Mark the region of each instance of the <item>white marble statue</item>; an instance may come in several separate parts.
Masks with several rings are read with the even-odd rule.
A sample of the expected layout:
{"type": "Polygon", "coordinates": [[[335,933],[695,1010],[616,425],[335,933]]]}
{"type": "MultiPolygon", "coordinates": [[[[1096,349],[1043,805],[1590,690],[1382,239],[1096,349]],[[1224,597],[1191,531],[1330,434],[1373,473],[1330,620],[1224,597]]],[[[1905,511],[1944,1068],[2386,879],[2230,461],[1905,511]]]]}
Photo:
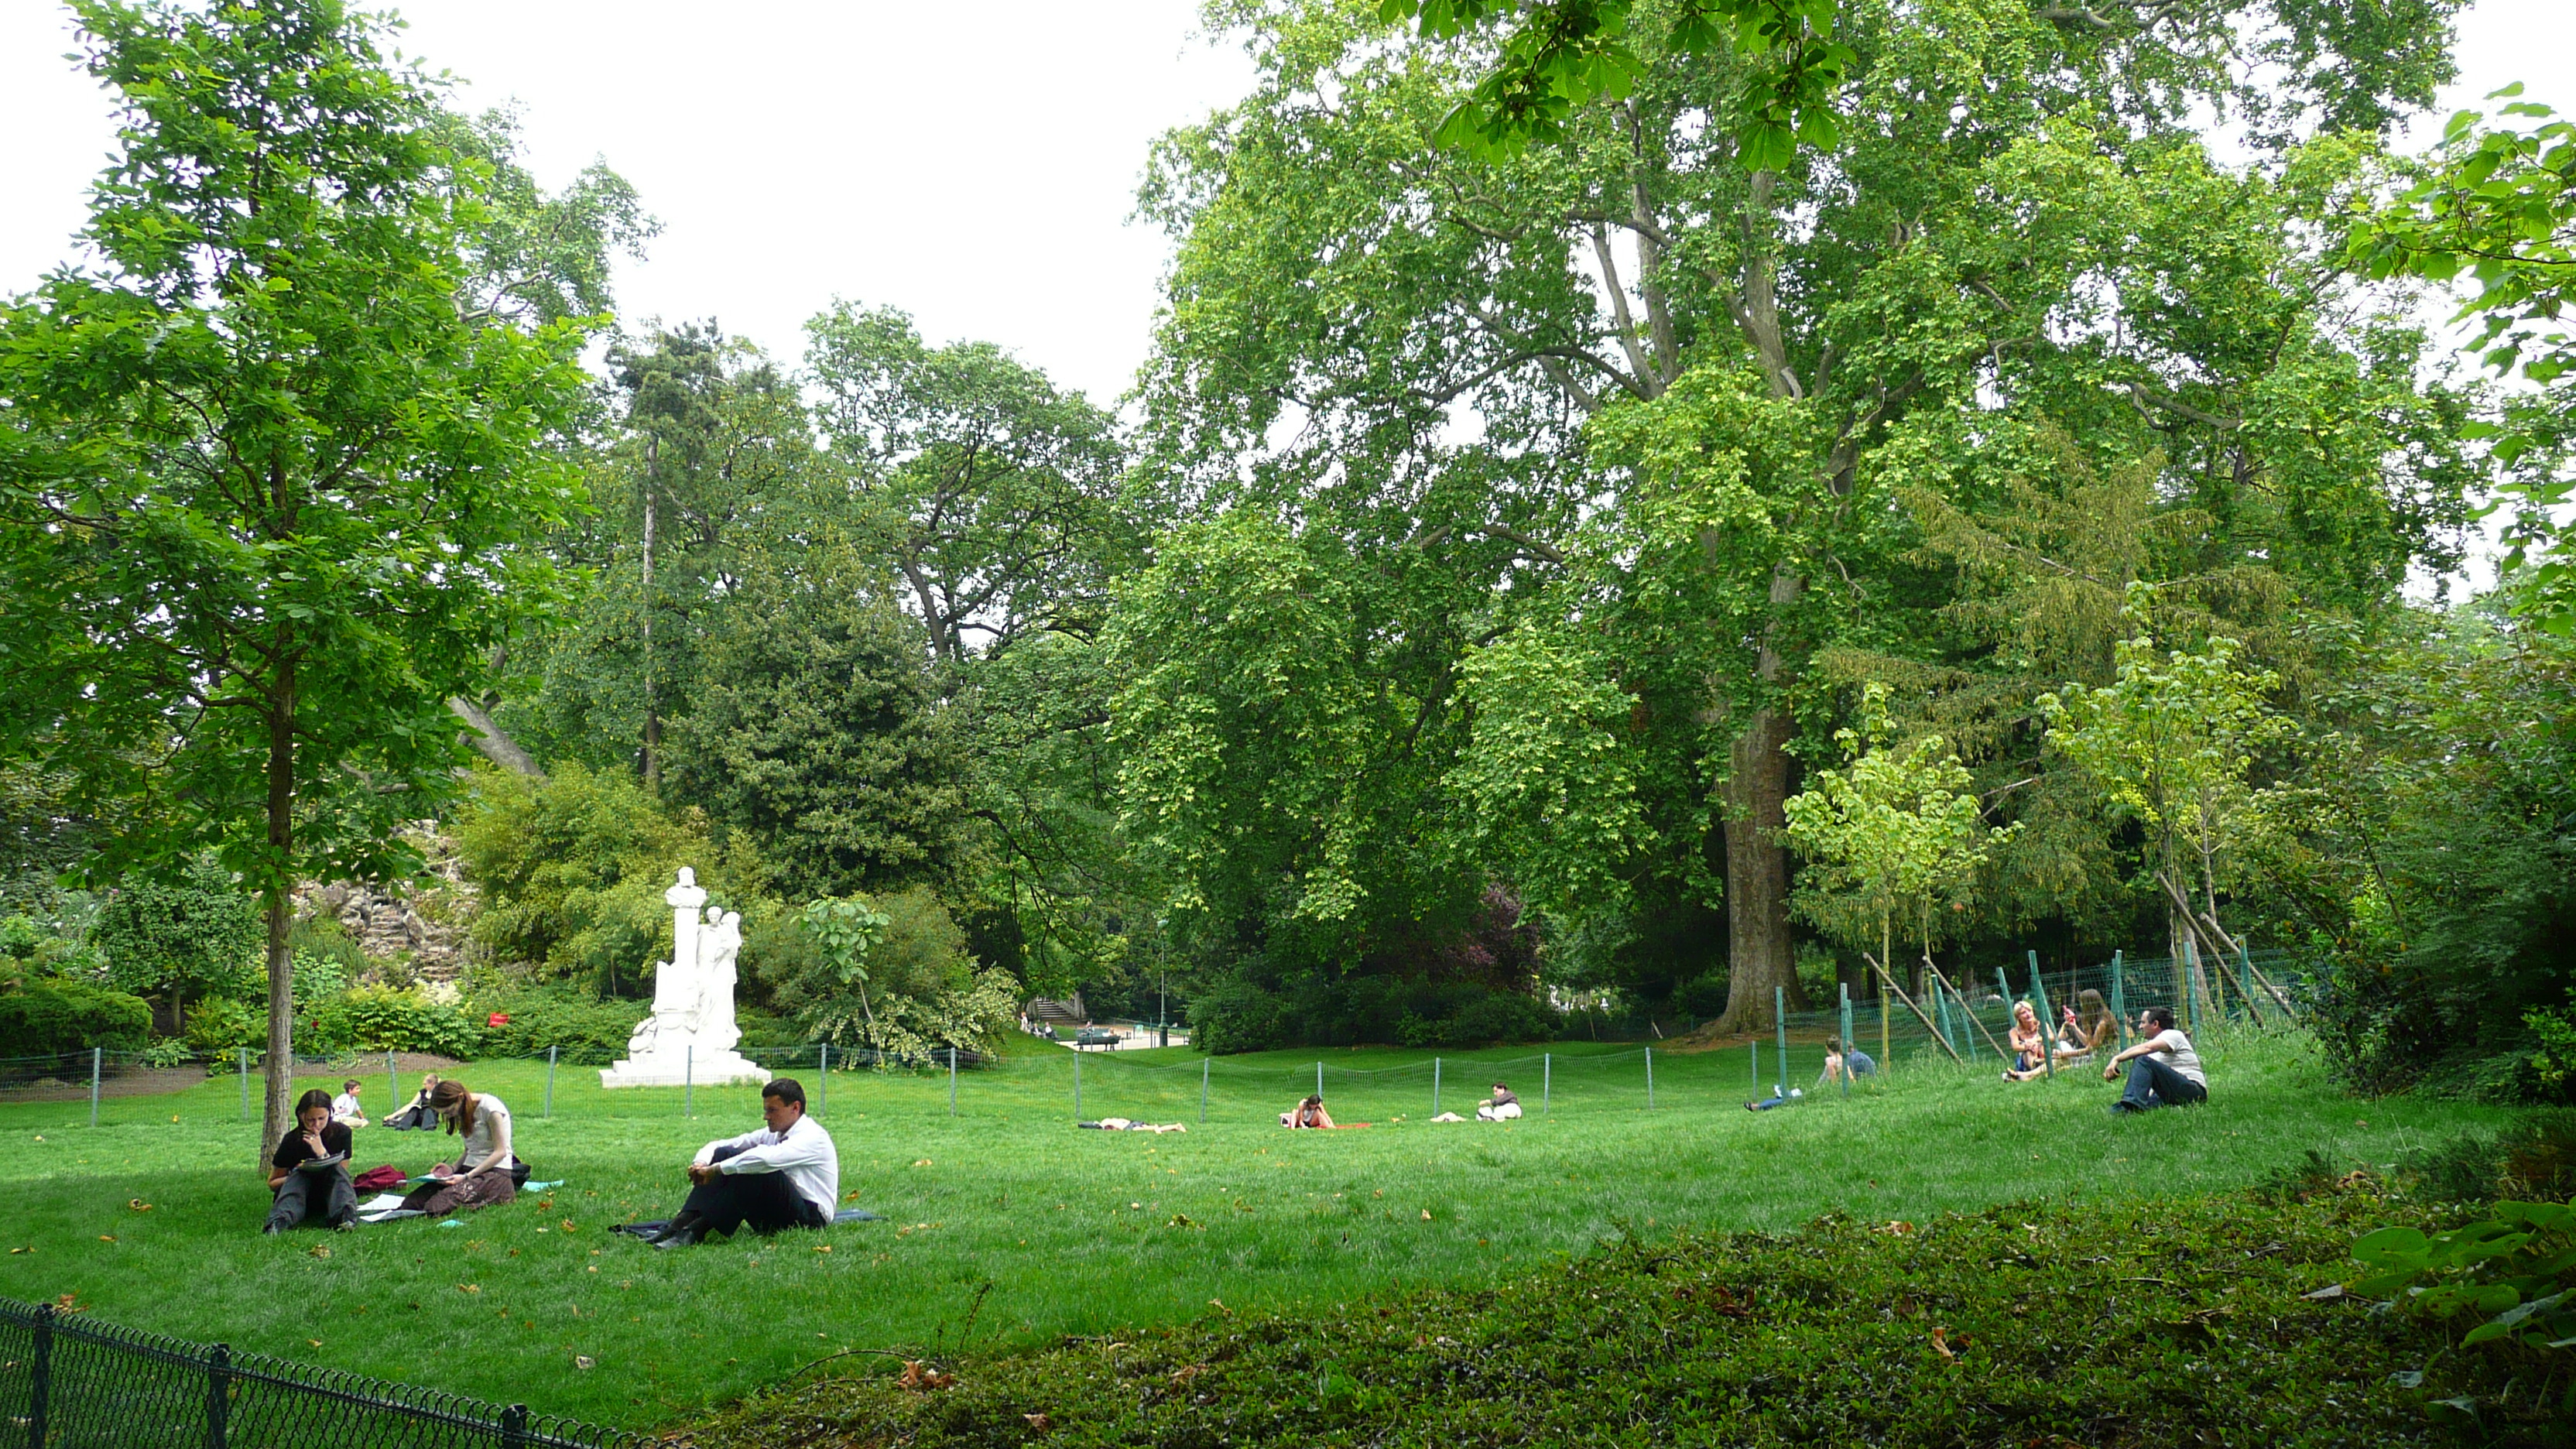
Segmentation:
{"type": "Polygon", "coordinates": [[[770,1074],[734,1051],[739,1039],[733,1000],[741,938],[738,913],[725,912],[720,920],[702,923],[700,914],[708,893],[696,884],[693,869],[683,866],[665,900],[675,913],[672,959],[657,963],[653,1010],[631,1033],[627,1057],[601,1071],[603,1087],[676,1086],[691,1082],[717,1084],[747,1081],[766,1083],[770,1074]]]}

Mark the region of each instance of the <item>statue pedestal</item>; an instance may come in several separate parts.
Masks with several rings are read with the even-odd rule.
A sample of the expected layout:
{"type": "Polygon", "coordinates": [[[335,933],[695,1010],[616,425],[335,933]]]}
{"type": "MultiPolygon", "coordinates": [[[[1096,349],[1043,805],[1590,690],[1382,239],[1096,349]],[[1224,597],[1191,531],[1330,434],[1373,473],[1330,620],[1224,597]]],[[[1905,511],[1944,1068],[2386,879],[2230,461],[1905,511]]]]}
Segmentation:
{"type": "Polygon", "coordinates": [[[733,1051],[698,1051],[693,1059],[681,1049],[669,1049],[621,1060],[600,1071],[602,1086],[610,1089],[632,1087],[678,1087],[694,1083],[698,1085],[767,1084],[773,1074],[733,1051]]]}

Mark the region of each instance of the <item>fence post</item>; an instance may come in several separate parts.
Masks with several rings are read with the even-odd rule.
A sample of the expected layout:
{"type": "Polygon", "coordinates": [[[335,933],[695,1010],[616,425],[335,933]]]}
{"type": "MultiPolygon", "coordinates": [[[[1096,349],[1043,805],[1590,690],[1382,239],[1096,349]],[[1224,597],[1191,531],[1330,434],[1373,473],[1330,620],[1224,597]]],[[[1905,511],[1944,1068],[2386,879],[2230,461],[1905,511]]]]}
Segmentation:
{"type": "Polygon", "coordinates": [[[693,1072],[694,1044],[685,1047],[684,1058],[684,1117],[693,1116],[694,1077],[693,1072]]]}
{"type": "Polygon", "coordinates": [[[1552,1053],[1543,1053],[1543,1113],[1552,1111],[1552,1053]]]}
{"type": "Polygon", "coordinates": [[[953,1118],[956,1114],[957,1070],[956,1051],[953,1045],[948,1049],[949,1085],[949,1113],[953,1118]]]}
{"type": "Polygon", "coordinates": [[[2116,950],[2110,967],[2111,977],[2110,1003],[2115,1022],[2115,1036],[2119,1045],[2124,1049],[2127,1042],[2128,1026],[2125,1010],[2123,956],[2122,951],[2116,950]]]}
{"type": "Polygon", "coordinates": [[[95,1128],[98,1124],[101,1070],[103,1056],[103,1048],[93,1047],[93,1057],[90,1084],[90,1127],[95,1128]]]}
{"type": "Polygon", "coordinates": [[[1202,1068],[1202,1094],[1199,1115],[1200,1125],[1204,1126],[1206,1122],[1209,1082],[1209,1069],[1212,1062],[1208,1059],[1203,1059],[1202,1068]]]}
{"type": "Polygon", "coordinates": [[[1789,1087],[1789,1076],[1786,1061],[1785,987],[1775,985],[1775,1027],[1777,1038],[1777,1053],[1779,1060],[1780,1080],[1776,1094],[1785,1101],[1789,1087]]]}
{"type": "Polygon", "coordinates": [[[551,1107],[554,1091],[559,1045],[550,1045],[548,1058],[549,1068],[544,1097],[543,1117],[550,1120],[551,1116],[551,1107]]]}
{"type": "Polygon", "coordinates": [[[42,1447],[47,1444],[50,1388],[50,1364],[56,1308],[53,1304],[37,1304],[30,1364],[29,1445],[42,1447]]]}
{"type": "Polygon", "coordinates": [[[1077,1044],[1075,1051],[1073,1070],[1073,1088],[1074,1114],[1078,1122],[1081,1117],[1081,1066],[1082,1052],[1077,1044]]]}
{"type": "Polygon", "coordinates": [[[1760,1100],[1762,1095],[1760,1091],[1759,1042],[1758,1036],[1750,1040],[1753,1100],[1760,1100]]]}
{"type": "Polygon", "coordinates": [[[1319,1060],[1316,1064],[1316,1080],[1315,1095],[1320,1101],[1324,1090],[1324,1063],[1319,1060]]]}
{"type": "Polygon", "coordinates": [[[2052,1024],[2052,1010],[2035,950],[2027,950],[2026,955],[2032,979],[2036,1013],[2042,1028],[2040,1047],[2047,1075],[2054,1079],[2055,1028],[2052,1024]]]}
{"type": "Polygon", "coordinates": [[[1654,1095],[1652,1071],[1652,1052],[1650,1046],[1644,1049],[1646,1093],[1646,1102],[1647,1110],[1653,1110],[1654,1102],[1654,1095]]]}
{"type": "Polygon", "coordinates": [[[529,1443],[528,1428],[529,1410],[525,1404],[511,1404],[503,1409],[501,1423],[501,1444],[507,1449],[514,1449],[529,1443]]]}
{"type": "Polygon", "coordinates": [[[1432,1114],[1436,1117],[1439,1112],[1442,1064],[1441,1059],[1435,1055],[1434,1064],[1434,1079],[1432,1097],[1432,1114]]]}
{"type": "Polygon", "coordinates": [[[399,1107],[403,1099],[400,1093],[394,1052],[388,1050],[386,1054],[386,1067],[388,1078],[388,1096],[383,1115],[389,1118],[399,1107]]]}
{"type": "Polygon", "coordinates": [[[829,1045],[827,1041],[818,1046],[818,1089],[817,1112],[822,1111],[827,1104],[828,1092],[828,1059],[829,1045]]]}
{"type": "Polygon", "coordinates": [[[211,1346],[207,1360],[208,1380],[205,1409],[206,1425],[205,1449],[225,1449],[228,1439],[229,1397],[229,1347],[221,1343],[211,1346]]]}
{"type": "Polygon", "coordinates": [[[1850,1093],[1852,1076],[1851,1057],[1855,1049],[1853,1040],[1852,1011],[1848,980],[1839,983],[1839,1013],[1838,1020],[1843,1067],[1841,1073],[1842,1095],[1847,1099],[1850,1093]]]}
{"type": "Polygon", "coordinates": [[[1881,1071],[1889,1070],[1892,1065],[1891,1030],[1891,1011],[1889,994],[1883,983],[1878,990],[1878,1000],[1880,1005],[1882,1049],[1879,1060],[1881,1071]]]}
{"type": "Polygon", "coordinates": [[[248,1047],[237,1047],[237,1069],[239,1074],[241,1098],[240,1119],[245,1122],[249,1121],[248,1047]]]}

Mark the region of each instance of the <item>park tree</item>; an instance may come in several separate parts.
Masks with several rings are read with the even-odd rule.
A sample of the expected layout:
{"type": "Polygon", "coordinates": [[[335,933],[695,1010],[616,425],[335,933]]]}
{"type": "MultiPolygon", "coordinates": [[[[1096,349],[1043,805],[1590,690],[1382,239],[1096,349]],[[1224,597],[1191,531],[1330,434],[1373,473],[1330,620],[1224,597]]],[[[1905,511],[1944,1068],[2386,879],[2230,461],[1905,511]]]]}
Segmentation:
{"type": "Polygon", "coordinates": [[[0,558],[13,618],[0,639],[7,749],[73,775],[84,798],[144,798],[151,807],[90,858],[100,872],[211,848],[262,899],[269,1006],[266,1134],[283,1132],[292,1098],[291,892],[302,879],[398,874],[414,864],[398,822],[426,815],[453,790],[461,749],[446,701],[479,693],[496,644],[551,592],[551,565],[533,546],[579,505],[579,486],[559,447],[582,397],[578,322],[509,325],[465,306],[490,170],[442,143],[446,125],[431,81],[384,58],[382,21],[327,0],[254,7],[79,3],[84,63],[117,97],[119,153],[94,190],[83,265],[59,269],[0,315],[0,558]]]}
{"type": "Polygon", "coordinates": [[[2104,465],[2160,455],[2159,500],[2206,513],[2190,569],[2261,559],[2327,608],[2375,607],[2419,560],[2446,558],[2476,475],[2448,431],[2462,406],[2418,368],[2423,339],[2338,288],[2313,224],[2351,184],[2378,128],[2449,74],[2439,11],[2417,7],[2347,27],[2312,5],[2193,4],[2137,13],[2040,11],[2011,0],[1939,8],[1843,3],[1807,30],[1845,48],[1831,119],[1784,161],[1719,123],[1774,62],[1680,33],[1692,6],[1623,9],[1624,79],[1554,92],[1552,130],[1523,146],[1438,145],[1463,96],[1499,72],[1494,30],[1392,34],[1377,7],[1315,2],[1213,9],[1246,37],[1261,78],[1246,101],[1161,143],[1143,201],[1181,243],[1146,393],[1145,466],[1208,512],[1251,507],[1334,537],[1353,578],[1403,600],[1406,649],[1356,656],[1392,696],[1430,701],[1404,748],[1456,753],[1472,724],[1454,699],[1462,648],[1503,638],[1527,615],[1545,629],[1595,631],[1586,650],[1629,695],[1648,867],[1627,882],[1646,912],[1686,918],[1720,875],[1732,1028],[1767,1022],[1774,986],[1794,988],[1782,819],[1796,738],[1831,724],[1826,660],[1847,649],[1944,664],[1963,659],[1908,490],[1987,511],[2046,426],[2104,465]],[[2258,164],[2222,165],[2192,130],[2195,107],[2227,113],[2258,164]]]}
{"type": "MultiPolygon", "coordinates": [[[[2184,996],[2186,947],[2196,948],[2201,963],[2231,977],[2242,946],[2220,921],[2221,877],[2260,818],[2250,774],[2258,754],[2283,742],[2286,722],[2265,700],[2281,684],[2277,674],[2238,667],[2239,641],[2212,636],[2200,652],[2159,648],[2152,633],[2141,632],[2117,645],[2115,682],[2095,689],[2077,685],[2037,702],[2050,721],[2050,744],[2092,778],[2116,813],[2141,825],[2147,836],[2145,872],[2165,901],[2180,996],[2206,1000],[2205,982],[2193,980],[2184,996]]],[[[2147,627],[2153,593],[2142,586],[2133,590],[2129,619],[2147,627]]],[[[2275,987],[2267,995],[2286,1012],[2288,1003],[2275,987]]],[[[2238,992],[2252,999],[2246,980],[2235,978],[2238,992]]]]}
{"type": "Polygon", "coordinates": [[[1872,683],[1863,689],[1860,727],[1837,730],[1835,740],[1847,758],[1842,768],[1816,771],[1805,790],[1783,803],[1787,838],[1817,867],[1793,903],[1800,913],[1869,956],[1883,988],[1897,991],[1892,943],[1900,917],[1915,939],[1921,966],[1914,976],[1939,975],[1931,950],[1943,933],[1944,907],[1963,913],[1975,881],[1996,850],[2008,844],[2020,826],[1988,827],[1968,770],[1940,735],[1925,735],[1900,745],[1887,713],[1887,687],[1872,683]]]}

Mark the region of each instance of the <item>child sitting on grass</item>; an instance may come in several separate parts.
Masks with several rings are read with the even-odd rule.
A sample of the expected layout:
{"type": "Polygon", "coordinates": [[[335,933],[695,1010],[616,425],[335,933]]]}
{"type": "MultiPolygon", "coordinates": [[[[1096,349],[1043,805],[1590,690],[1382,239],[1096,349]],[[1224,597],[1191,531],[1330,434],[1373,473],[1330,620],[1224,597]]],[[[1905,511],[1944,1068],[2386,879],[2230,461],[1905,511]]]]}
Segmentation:
{"type": "Polygon", "coordinates": [[[345,1079],[342,1093],[330,1101],[332,1120],[352,1128],[369,1126],[359,1095],[362,1083],[357,1079],[345,1079]]]}

